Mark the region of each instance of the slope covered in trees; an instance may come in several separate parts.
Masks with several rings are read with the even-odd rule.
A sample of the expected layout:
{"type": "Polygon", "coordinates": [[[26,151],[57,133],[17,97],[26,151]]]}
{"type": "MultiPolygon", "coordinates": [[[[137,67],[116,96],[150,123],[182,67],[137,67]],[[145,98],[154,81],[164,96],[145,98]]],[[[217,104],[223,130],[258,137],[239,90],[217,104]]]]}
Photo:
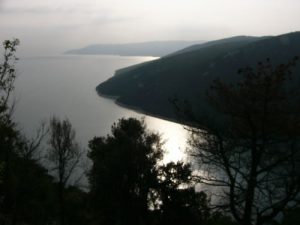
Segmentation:
{"type": "MultiPolygon", "coordinates": [[[[240,37],[222,40],[197,46],[192,47],[154,61],[121,70],[113,77],[97,86],[97,91],[100,95],[107,96],[117,96],[116,102],[125,106],[138,109],[150,114],[171,119],[177,119],[174,107],[169,100],[176,97],[182,100],[188,100],[191,105],[197,104],[200,107],[193,110],[198,111],[208,110],[205,100],[206,93],[213,81],[217,78],[227,82],[234,82],[239,80],[238,69],[245,66],[254,66],[257,62],[271,57],[274,64],[285,62],[300,53],[300,32],[296,32],[273,37],[256,38],[246,37],[240,37]]],[[[299,71],[299,66],[297,66],[296,71],[299,71]]]]}
{"type": "Polygon", "coordinates": [[[219,191],[218,196],[222,201],[218,203],[218,207],[227,208],[240,225],[259,225],[266,224],[280,215],[299,206],[300,182],[300,165],[299,130],[300,122],[299,111],[300,101],[299,83],[294,80],[297,74],[291,73],[292,69],[297,63],[299,57],[295,58],[286,63],[275,66],[269,60],[261,62],[255,67],[247,67],[240,70],[241,82],[228,84],[218,80],[214,82],[209,93],[208,101],[214,110],[219,113],[217,117],[204,117],[200,115],[196,115],[191,112],[184,114],[193,121],[197,128],[191,128],[192,134],[191,142],[192,149],[191,154],[196,158],[198,167],[206,173],[200,174],[200,182],[212,186],[218,186],[223,191],[219,191]]]}

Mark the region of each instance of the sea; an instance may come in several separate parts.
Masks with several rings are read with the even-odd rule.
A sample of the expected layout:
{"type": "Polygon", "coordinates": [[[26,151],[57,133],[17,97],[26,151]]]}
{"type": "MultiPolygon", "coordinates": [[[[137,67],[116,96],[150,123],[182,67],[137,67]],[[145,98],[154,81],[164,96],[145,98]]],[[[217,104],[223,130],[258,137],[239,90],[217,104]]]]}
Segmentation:
{"type": "Polygon", "coordinates": [[[56,116],[62,119],[68,118],[72,124],[76,132],[76,140],[80,144],[81,148],[88,152],[88,143],[93,137],[100,136],[105,136],[110,133],[112,124],[116,122],[121,118],[126,118],[133,117],[144,120],[149,131],[159,133],[164,143],[165,154],[163,162],[186,160],[186,153],[188,133],[181,124],[142,114],[142,113],[124,108],[115,104],[113,100],[104,98],[99,96],[95,89],[97,85],[113,76],[116,70],[136,64],[157,59],[153,57],[133,57],[98,55],[57,55],[55,56],[22,57],[16,62],[17,75],[14,93],[15,104],[14,117],[18,127],[28,138],[34,138],[38,129],[42,123],[47,123],[52,116],[56,116]]]}

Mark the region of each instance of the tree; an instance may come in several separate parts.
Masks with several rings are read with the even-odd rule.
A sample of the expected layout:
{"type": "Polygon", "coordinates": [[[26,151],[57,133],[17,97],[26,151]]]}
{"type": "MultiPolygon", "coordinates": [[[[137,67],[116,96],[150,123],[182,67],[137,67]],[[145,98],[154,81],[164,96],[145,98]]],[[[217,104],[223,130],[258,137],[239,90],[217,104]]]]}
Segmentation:
{"type": "Polygon", "coordinates": [[[7,40],[3,42],[4,51],[3,54],[3,61],[0,65],[0,148],[1,150],[0,155],[0,159],[3,159],[2,166],[5,166],[4,171],[4,177],[8,177],[7,176],[9,172],[10,162],[10,157],[12,152],[15,145],[17,133],[16,129],[11,117],[13,109],[13,104],[9,105],[10,97],[12,92],[14,88],[14,82],[16,75],[15,67],[15,63],[17,59],[15,55],[16,49],[19,43],[19,39],[16,39],[11,41],[7,40]]]}
{"type": "Polygon", "coordinates": [[[89,174],[90,188],[90,192],[94,214],[98,216],[97,220],[101,223],[106,224],[143,224],[147,223],[149,200],[148,198],[150,189],[155,187],[157,183],[157,173],[156,169],[157,163],[161,160],[163,152],[159,135],[147,131],[144,122],[133,118],[126,119],[122,118],[112,126],[112,134],[105,137],[96,137],[89,142],[90,151],[89,156],[94,164],[89,174]]]}
{"type": "Polygon", "coordinates": [[[3,60],[0,64],[0,168],[0,223],[5,225],[16,224],[41,224],[52,223],[54,219],[53,207],[54,203],[52,194],[53,190],[53,183],[52,178],[47,173],[46,169],[40,165],[35,157],[39,146],[44,135],[43,129],[41,129],[36,138],[30,140],[21,134],[13,120],[14,99],[12,99],[12,95],[14,88],[14,83],[16,76],[15,64],[17,60],[15,54],[19,42],[16,38],[15,40],[7,40],[3,42],[3,60]]]}
{"type": "Polygon", "coordinates": [[[210,215],[210,211],[208,206],[209,202],[207,195],[203,192],[196,192],[195,187],[195,183],[193,178],[192,171],[190,164],[185,164],[182,162],[173,163],[175,162],[171,162],[165,165],[159,166],[158,171],[158,180],[159,184],[156,190],[158,195],[158,204],[157,208],[160,213],[161,219],[160,224],[169,224],[178,225],[191,224],[189,225],[197,224],[201,224],[209,219],[210,215]]]}
{"type": "Polygon", "coordinates": [[[0,162],[0,184],[2,182],[2,178],[3,174],[4,163],[2,162],[0,162]]]}
{"type": "MultiPolygon", "coordinates": [[[[3,62],[0,66],[0,98],[0,112],[2,116],[5,112],[9,111],[10,107],[8,106],[8,102],[10,98],[10,94],[11,94],[14,88],[14,81],[16,77],[15,63],[17,59],[18,60],[15,54],[17,47],[19,44],[19,39],[15,39],[11,41],[7,40],[3,42],[4,51],[3,56],[3,62]]],[[[3,122],[3,118],[1,118],[1,122],[3,122]]]]}
{"type": "Polygon", "coordinates": [[[17,39],[11,41],[7,40],[3,42],[3,61],[0,65],[0,161],[3,167],[2,170],[2,181],[3,181],[0,185],[0,210],[4,215],[5,219],[10,217],[15,204],[15,196],[11,192],[14,186],[13,177],[13,162],[14,152],[16,149],[16,142],[18,133],[15,128],[15,125],[12,120],[12,116],[13,104],[9,104],[11,100],[10,97],[14,87],[14,81],[16,76],[16,72],[14,66],[17,59],[15,56],[16,49],[19,42],[17,39]]]}
{"type": "Polygon", "coordinates": [[[58,193],[60,212],[60,224],[64,225],[65,221],[65,211],[64,190],[67,184],[74,172],[79,163],[81,157],[81,153],[78,145],[75,140],[75,131],[72,127],[71,122],[67,119],[61,121],[55,117],[50,118],[49,133],[49,143],[50,147],[49,152],[49,160],[53,163],[56,173],[58,181],[58,193]]]}
{"type": "Polygon", "coordinates": [[[195,127],[190,129],[191,133],[190,141],[192,154],[198,162],[200,172],[199,179],[202,184],[211,185],[219,188],[216,194],[219,196],[217,206],[230,211],[239,224],[246,225],[259,225],[269,222],[281,213],[299,205],[300,200],[300,96],[298,79],[291,73],[297,58],[290,62],[273,68],[269,59],[264,62],[258,63],[256,71],[249,67],[239,70],[243,77],[237,84],[230,84],[217,80],[213,83],[212,88],[208,96],[209,103],[215,111],[214,117],[208,117],[204,118],[193,116],[193,123],[195,127]]]}
{"type": "Polygon", "coordinates": [[[281,225],[298,225],[300,222],[300,208],[298,208],[300,207],[296,208],[290,211],[285,212],[285,214],[282,222],[281,225]]]}

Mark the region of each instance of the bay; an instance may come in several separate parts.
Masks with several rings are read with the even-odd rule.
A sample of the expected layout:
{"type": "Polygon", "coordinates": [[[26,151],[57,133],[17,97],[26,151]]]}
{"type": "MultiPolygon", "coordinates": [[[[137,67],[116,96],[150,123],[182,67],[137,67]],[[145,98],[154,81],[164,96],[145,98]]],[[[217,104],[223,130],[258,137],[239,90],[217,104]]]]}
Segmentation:
{"type": "Polygon", "coordinates": [[[88,141],[95,136],[104,136],[110,133],[111,125],[120,118],[136,117],[144,119],[149,130],[160,133],[165,143],[166,155],[165,153],[164,162],[182,160],[185,156],[184,152],[186,145],[187,133],[180,124],[149,116],[118,106],[111,100],[98,96],[95,90],[96,86],[113,75],[116,70],[122,68],[139,63],[155,59],[152,57],[130,57],[91,55],[60,55],[56,56],[35,57],[31,58],[27,57],[21,58],[16,65],[18,75],[15,85],[15,91],[16,107],[14,115],[19,127],[27,136],[32,137],[42,121],[48,121],[51,116],[55,115],[61,118],[69,118],[76,131],[77,139],[83,148],[87,148],[88,141]]]}

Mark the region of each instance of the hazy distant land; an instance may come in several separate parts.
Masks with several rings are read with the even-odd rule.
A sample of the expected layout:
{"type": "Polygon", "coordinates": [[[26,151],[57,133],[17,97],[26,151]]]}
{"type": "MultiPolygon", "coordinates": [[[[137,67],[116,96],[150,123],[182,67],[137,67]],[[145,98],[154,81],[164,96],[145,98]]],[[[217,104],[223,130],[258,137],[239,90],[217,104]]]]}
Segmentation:
{"type": "Polygon", "coordinates": [[[151,56],[158,57],[165,56],[169,54],[174,52],[192,45],[199,44],[203,43],[203,41],[156,41],[152,42],[133,43],[123,44],[96,44],[87,46],[83,48],[70,50],[66,51],[65,54],[74,54],[101,55],[109,55],[132,56],[151,56]]]}

